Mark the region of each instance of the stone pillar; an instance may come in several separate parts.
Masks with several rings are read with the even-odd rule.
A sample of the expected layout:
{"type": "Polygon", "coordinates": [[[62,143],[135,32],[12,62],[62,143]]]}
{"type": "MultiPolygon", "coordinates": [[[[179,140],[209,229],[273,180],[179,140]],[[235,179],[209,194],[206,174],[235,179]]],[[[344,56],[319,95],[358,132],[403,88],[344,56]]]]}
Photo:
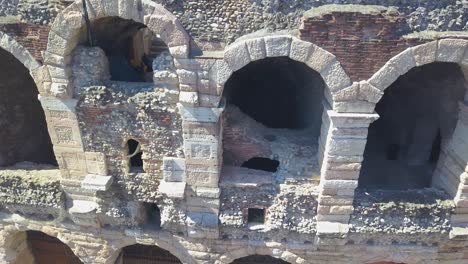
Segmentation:
{"type": "Polygon", "coordinates": [[[185,196],[187,204],[187,227],[189,236],[199,238],[217,238],[219,234],[218,229],[218,219],[220,202],[219,200],[220,190],[218,186],[222,162],[222,128],[220,119],[223,109],[219,108],[192,107],[180,105],[180,112],[182,116],[183,126],[185,161],[185,168],[187,187],[185,196]]]}
{"type": "Polygon", "coordinates": [[[468,227],[468,139],[466,135],[468,135],[468,103],[465,102],[460,104],[459,120],[450,141],[447,145],[442,147],[442,152],[439,159],[438,165],[433,177],[433,186],[441,188],[454,198],[456,208],[455,213],[452,217],[452,225],[455,226],[468,227]]]}
{"type": "Polygon", "coordinates": [[[81,135],[77,116],[75,111],[77,100],[73,99],[59,99],[55,97],[49,97],[45,96],[39,98],[44,109],[49,131],[54,148],[54,152],[58,162],[62,177],[61,183],[67,198],[67,203],[66,207],[71,215],[72,220],[81,225],[88,226],[99,226],[99,222],[95,213],[98,206],[95,200],[96,191],[105,191],[111,185],[112,177],[107,176],[107,167],[104,154],[92,152],[85,152],[82,145],[81,135]]]}
{"type": "Polygon", "coordinates": [[[319,234],[330,233],[346,233],[348,221],[353,210],[354,191],[357,187],[364,151],[366,144],[369,125],[378,118],[378,114],[363,114],[339,113],[326,109],[326,117],[324,117],[328,128],[325,144],[325,151],[322,164],[319,200],[317,219],[318,220],[317,231],[319,234]]]}

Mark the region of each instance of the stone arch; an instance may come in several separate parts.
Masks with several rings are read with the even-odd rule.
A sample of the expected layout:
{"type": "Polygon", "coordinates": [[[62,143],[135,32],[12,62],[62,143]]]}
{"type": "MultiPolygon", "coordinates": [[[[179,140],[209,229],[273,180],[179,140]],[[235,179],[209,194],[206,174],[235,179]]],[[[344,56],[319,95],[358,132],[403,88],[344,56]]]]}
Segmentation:
{"type": "MultiPolygon", "coordinates": [[[[161,5],[148,0],[129,0],[121,1],[113,0],[109,1],[95,0],[88,0],[88,13],[91,22],[106,17],[118,17],[145,24],[151,31],[166,43],[173,58],[188,58],[190,41],[189,37],[176,17],[173,15],[161,5]]],[[[71,72],[69,66],[72,52],[79,43],[81,33],[86,24],[83,15],[83,9],[82,2],[77,0],[61,12],[56,18],[52,25],[49,35],[47,48],[44,62],[48,67],[52,83],[50,89],[50,93],[55,96],[63,98],[71,98],[73,89],[71,72]]]]}
{"type": "Polygon", "coordinates": [[[327,102],[332,105],[334,95],[352,84],[350,78],[334,55],[312,43],[304,41],[294,37],[286,35],[279,35],[275,36],[268,36],[245,39],[228,46],[225,50],[224,55],[223,66],[218,71],[218,84],[222,90],[218,93],[223,94],[224,85],[233,73],[247,65],[251,62],[267,58],[276,57],[288,57],[295,61],[301,62],[320,74],[326,84],[325,95],[327,102]]]}
{"type": "Polygon", "coordinates": [[[378,102],[383,96],[383,92],[400,77],[416,67],[422,66],[436,62],[446,62],[459,64],[462,68],[465,76],[468,80],[468,40],[458,39],[443,39],[435,41],[409,48],[392,58],[377,72],[368,80],[364,84],[374,91],[377,91],[377,94],[373,94],[374,101],[378,102]]]}
{"type": "MultiPolygon", "coordinates": [[[[459,65],[464,76],[465,95],[459,103],[459,110],[457,123],[452,134],[446,142],[440,144],[441,148],[435,171],[432,175],[432,186],[438,187],[446,191],[454,200],[457,208],[466,208],[468,205],[463,197],[466,193],[463,188],[459,187],[463,185],[463,171],[458,164],[468,161],[466,134],[468,130],[468,88],[468,46],[468,40],[464,39],[451,39],[447,38],[430,42],[407,49],[391,59],[376,73],[368,80],[359,84],[379,93],[368,93],[373,95],[375,100],[374,106],[383,98],[383,92],[395,82],[401,76],[407,73],[414,68],[435,63],[450,63],[459,65]],[[456,172],[447,171],[447,167],[456,172]],[[454,163],[455,159],[459,163],[454,163]]],[[[456,213],[452,218],[452,225],[466,224],[466,221],[462,213],[456,213]]]]}
{"type": "Polygon", "coordinates": [[[120,241],[117,243],[119,244],[112,247],[117,249],[112,252],[105,262],[107,264],[114,264],[119,257],[122,251],[125,247],[140,244],[138,245],[151,246],[155,246],[167,251],[180,260],[183,264],[195,264],[196,262],[185,247],[179,243],[175,239],[161,240],[150,240],[140,241],[137,239],[135,239],[120,241]]]}
{"type": "Polygon", "coordinates": [[[0,261],[6,261],[6,263],[16,263],[15,261],[19,256],[17,249],[24,243],[27,241],[26,235],[28,231],[36,231],[48,236],[58,239],[62,243],[69,248],[78,259],[84,263],[87,263],[81,255],[79,250],[72,241],[66,238],[66,236],[61,235],[59,230],[54,230],[51,228],[28,228],[24,226],[14,225],[9,225],[7,226],[3,226],[3,230],[0,231],[0,235],[2,238],[0,241],[0,261]]]}
{"type": "Polygon", "coordinates": [[[237,259],[238,259],[254,255],[261,255],[270,256],[275,258],[280,259],[289,263],[294,264],[306,263],[306,260],[289,251],[276,248],[260,248],[244,247],[237,250],[232,250],[225,254],[220,256],[220,258],[214,264],[230,264],[237,259]]]}
{"type": "MultiPolygon", "coordinates": [[[[21,45],[14,39],[8,35],[0,31],[0,48],[4,49],[10,53],[16,58],[31,72],[36,69],[40,67],[41,65],[32,55],[28,50],[21,45]]],[[[34,77],[32,74],[31,75],[34,77]]]]}

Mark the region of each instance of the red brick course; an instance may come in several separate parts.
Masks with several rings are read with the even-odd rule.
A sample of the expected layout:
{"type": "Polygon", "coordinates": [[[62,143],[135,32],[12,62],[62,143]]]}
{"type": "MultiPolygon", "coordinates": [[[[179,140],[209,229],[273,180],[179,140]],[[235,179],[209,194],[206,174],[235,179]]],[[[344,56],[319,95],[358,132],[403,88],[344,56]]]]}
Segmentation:
{"type": "Polygon", "coordinates": [[[397,15],[368,14],[354,13],[334,13],[320,17],[304,18],[300,31],[300,39],[311,42],[327,50],[335,55],[353,81],[367,80],[386,63],[391,58],[409,47],[421,44],[428,41],[416,40],[409,40],[401,38],[406,25],[405,19],[397,15]]]}
{"type": "Polygon", "coordinates": [[[15,24],[8,24],[0,25],[0,31],[3,32],[16,40],[16,41],[30,52],[34,58],[41,62],[43,60],[42,56],[41,51],[45,51],[47,46],[48,36],[50,29],[48,26],[44,26],[32,24],[20,23],[15,24]]]}

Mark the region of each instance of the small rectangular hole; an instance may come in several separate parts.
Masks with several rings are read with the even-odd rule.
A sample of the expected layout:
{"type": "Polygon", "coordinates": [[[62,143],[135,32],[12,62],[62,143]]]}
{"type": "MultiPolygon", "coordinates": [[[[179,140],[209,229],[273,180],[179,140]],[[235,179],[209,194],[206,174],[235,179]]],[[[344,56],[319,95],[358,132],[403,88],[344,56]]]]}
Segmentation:
{"type": "Polygon", "coordinates": [[[265,222],[265,209],[261,208],[249,208],[248,211],[248,223],[251,224],[264,224],[265,222]]]}

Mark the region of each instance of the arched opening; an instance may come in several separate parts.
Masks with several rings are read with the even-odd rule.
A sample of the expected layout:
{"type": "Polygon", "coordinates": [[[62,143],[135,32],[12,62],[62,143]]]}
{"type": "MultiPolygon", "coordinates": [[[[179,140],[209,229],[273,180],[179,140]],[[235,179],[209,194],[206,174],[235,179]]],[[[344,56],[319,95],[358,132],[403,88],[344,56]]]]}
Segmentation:
{"type": "Polygon", "coordinates": [[[179,259],[168,251],[156,246],[150,246],[137,244],[123,248],[121,253],[116,262],[116,264],[169,264],[182,263],[179,259]]]}
{"type": "Polygon", "coordinates": [[[38,99],[38,91],[34,81],[31,76],[28,69],[10,53],[0,48],[0,137],[4,143],[0,145],[0,167],[11,166],[20,163],[23,169],[33,168],[35,164],[45,164],[57,166],[57,163],[48,131],[44,112],[38,99]]]}
{"type": "Polygon", "coordinates": [[[401,190],[431,187],[431,181],[445,146],[449,143],[457,123],[459,110],[459,103],[463,100],[465,92],[463,73],[457,64],[449,63],[434,63],[412,69],[387,88],[382,99],[376,106],[376,112],[380,115],[379,119],[370,126],[359,183],[359,187],[374,189],[401,190]]]}
{"type": "Polygon", "coordinates": [[[258,157],[254,157],[245,162],[240,166],[247,168],[257,170],[261,170],[271,172],[276,172],[280,163],[276,160],[274,160],[266,158],[258,157]]]}
{"type": "Polygon", "coordinates": [[[129,172],[133,172],[137,173],[140,172],[144,172],[143,167],[143,161],[142,157],[143,153],[141,149],[141,143],[133,139],[129,139],[126,144],[127,148],[127,154],[129,166],[129,172]]]}
{"type": "Polygon", "coordinates": [[[232,262],[232,264],[291,264],[288,262],[284,261],[280,259],[265,255],[254,255],[250,256],[237,259],[232,262]]]}
{"type": "Polygon", "coordinates": [[[22,264],[48,264],[52,263],[75,264],[82,264],[81,260],[77,257],[69,247],[58,239],[37,231],[26,231],[15,236],[15,240],[12,245],[17,253],[15,260],[11,263],[22,264]]]}
{"type": "Polygon", "coordinates": [[[320,75],[303,63],[295,61],[287,57],[276,57],[253,61],[233,74],[225,84],[224,95],[227,105],[224,113],[223,144],[224,166],[237,167],[246,167],[250,169],[285,172],[285,177],[311,177],[311,175],[319,175],[317,152],[323,108],[322,102],[324,93],[325,84],[320,75]],[[289,162],[292,156],[296,158],[296,162],[289,162]]]}
{"type": "Polygon", "coordinates": [[[144,202],[146,203],[142,203],[142,218],[144,219],[141,219],[142,223],[142,227],[153,230],[160,230],[161,228],[161,212],[157,204],[153,203],[148,203],[144,202]]]}
{"type": "Polygon", "coordinates": [[[118,17],[106,17],[91,22],[91,29],[92,41],[89,40],[85,32],[82,33],[83,38],[87,39],[88,45],[90,44],[99,47],[104,51],[109,63],[110,78],[115,81],[136,82],[153,82],[153,60],[162,54],[169,51],[167,45],[150,31],[144,24],[118,17]]]}

